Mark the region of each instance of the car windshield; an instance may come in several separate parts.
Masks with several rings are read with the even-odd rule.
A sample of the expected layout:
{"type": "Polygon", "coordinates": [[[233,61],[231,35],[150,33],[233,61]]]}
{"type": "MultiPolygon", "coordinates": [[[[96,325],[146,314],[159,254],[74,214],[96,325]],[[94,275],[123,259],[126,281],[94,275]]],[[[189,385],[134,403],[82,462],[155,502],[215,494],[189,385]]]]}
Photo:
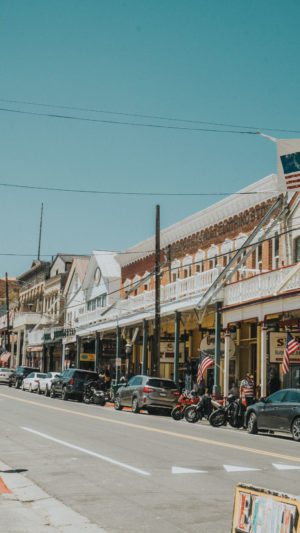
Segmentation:
{"type": "Polygon", "coordinates": [[[46,374],[42,373],[38,373],[37,376],[39,378],[45,378],[46,376],[46,374]]]}
{"type": "Polygon", "coordinates": [[[153,378],[148,380],[147,385],[154,387],[168,389],[177,389],[175,382],[169,380],[165,380],[156,378],[153,378]]]}

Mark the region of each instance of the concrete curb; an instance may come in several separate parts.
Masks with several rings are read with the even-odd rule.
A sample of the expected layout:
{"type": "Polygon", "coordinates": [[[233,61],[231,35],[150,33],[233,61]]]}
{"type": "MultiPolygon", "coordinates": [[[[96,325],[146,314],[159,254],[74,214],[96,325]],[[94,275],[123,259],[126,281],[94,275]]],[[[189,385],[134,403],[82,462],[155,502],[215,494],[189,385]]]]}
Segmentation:
{"type": "Polygon", "coordinates": [[[39,533],[72,533],[76,532],[85,533],[105,533],[104,529],[91,522],[86,518],[49,495],[24,475],[19,473],[0,461],[0,479],[9,492],[4,489],[0,494],[0,503],[1,531],[8,533],[25,533],[35,531],[39,533]]]}

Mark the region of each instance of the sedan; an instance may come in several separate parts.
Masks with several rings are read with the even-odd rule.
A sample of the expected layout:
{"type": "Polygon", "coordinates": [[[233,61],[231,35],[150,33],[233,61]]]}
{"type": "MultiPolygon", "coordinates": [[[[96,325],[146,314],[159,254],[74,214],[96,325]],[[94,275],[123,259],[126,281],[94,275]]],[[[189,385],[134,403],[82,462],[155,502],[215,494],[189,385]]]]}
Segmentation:
{"type": "Polygon", "coordinates": [[[249,433],[256,433],[260,431],[282,432],[291,434],[295,441],[300,442],[300,389],[285,389],[276,392],[268,397],[262,399],[257,403],[248,407],[245,417],[245,422],[249,433]]]}
{"type": "Polygon", "coordinates": [[[22,385],[22,389],[23,391],[27,390],[31,392],[37,391],[39,382],[39,380],[46,377],[46,374],[42,373],[33,372],[23,379],[22,385]]]}
{"type": "Polygon", "coordinates": [[[7,383],[9,382],[9,379],[11,375],[12,375],[14,371],[13,369],[5,368],[0,368],[0,382],[7,383]]]}
{"type": "Polygon", "coordinates": [[[141,409],[147,410],[150,414],[160,410],[164,410],[170,413],[177,403],[179,395],[179,391],[174,381],[168,379],[145,376],[140,375],[130,379],[128,383],[118,389],[116,394],[114,406],[116,410],[121,410],[124,406],[131,407],[133,413],[139,413],[141,409]]]}
{"type": "Polygon", "coordinates": [[[48,372],[45,377],[40,379],[38,385],[37,390],[38,394],[40,394],[44,393],[46,397],[51,395],[50,394],[51,385],[55,377],[59,376],[59,372],[48,372]]]}

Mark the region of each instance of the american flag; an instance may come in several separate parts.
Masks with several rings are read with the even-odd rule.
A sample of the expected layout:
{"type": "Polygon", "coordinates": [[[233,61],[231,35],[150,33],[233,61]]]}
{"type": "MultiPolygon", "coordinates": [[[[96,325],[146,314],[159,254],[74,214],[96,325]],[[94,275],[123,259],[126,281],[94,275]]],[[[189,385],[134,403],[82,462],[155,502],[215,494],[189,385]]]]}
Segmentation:
{"type": "Polygon", "coordinates": [[[197,383],[200,384],[203,378],[203,375],[205,371],[206,371],[208,367],[214,364],[214,361],[210,358],[209,357],[204,355],[201,353],[200,355],[200,359],[198,367],[197,379],[197,383]]]}
{"type": "Polygon", "coordinates": [[[288,190],[300,189],[300,152],[290,153],[292,154],[281,155],[280,157],[282,165],[286,186],[288,190]]]}
{"type": "Polygon", "coordinates": [[[289,366],[290,364],[289,359],[290,355],[291,355],[299,349],[299,347],[298,343],[297,343],[289,332],[287,332],[286,345],[284,352],[284,354],[282,366],[282,370],[283,374],[285,374],[289,372],[289,366]]]}

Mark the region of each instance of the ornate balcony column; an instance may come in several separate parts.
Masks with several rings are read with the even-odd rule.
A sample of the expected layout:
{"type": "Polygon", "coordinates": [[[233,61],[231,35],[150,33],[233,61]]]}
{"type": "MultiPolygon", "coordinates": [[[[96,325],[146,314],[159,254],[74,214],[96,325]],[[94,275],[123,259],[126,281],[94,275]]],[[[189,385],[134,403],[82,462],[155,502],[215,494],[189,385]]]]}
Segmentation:
{"type": "Polygon", "coordinates": [[[229,388],[229,350],[230,334],[228,328],[226,331],[225,337],[224,358],[224,398],[228,398],[229,388]]]}
{"type": "Polygon", "coordinates": [[[267,367],[266,362],[267,340],[267,325],[263,323],[262,325],[261,323],[261,397],[265,397],[267,394],[267,367]]]}
{"type": "Polygon", "coordinates": [[[174,380],[177,385],[178,382],[178,375],[179,355],[179,347],[180,327],[181,313],[177,311],[175,313],[175,342],[174,363],[174,380]]]}
{"type": "Polygon", "coordinates": [[[142,365],[142,375],[147,375],[148,365],[148,321],[144,319],[143,324],[143,346],[142,365]]]}

